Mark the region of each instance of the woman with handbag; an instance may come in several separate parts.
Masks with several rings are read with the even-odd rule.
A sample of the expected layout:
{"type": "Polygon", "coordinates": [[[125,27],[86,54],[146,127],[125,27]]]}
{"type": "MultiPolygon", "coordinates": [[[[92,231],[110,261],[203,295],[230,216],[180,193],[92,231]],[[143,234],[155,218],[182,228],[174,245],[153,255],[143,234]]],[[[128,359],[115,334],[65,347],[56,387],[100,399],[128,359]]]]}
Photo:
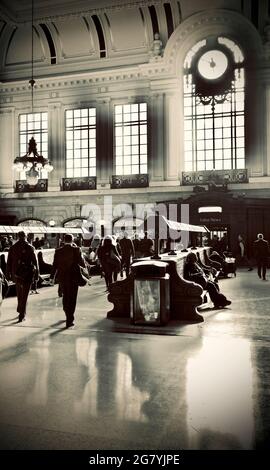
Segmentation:
{"type": "Polygon", "coordinates": [[[97,255],[101,264],[102,270],[104,274],[107,290],[112,283],[114,278],[116,282],[118,273],[121,269],[121,258],[116,246],[116,243],[111,236],[107,235],[104,239],[101,246],[98,247],[97,255]]]}

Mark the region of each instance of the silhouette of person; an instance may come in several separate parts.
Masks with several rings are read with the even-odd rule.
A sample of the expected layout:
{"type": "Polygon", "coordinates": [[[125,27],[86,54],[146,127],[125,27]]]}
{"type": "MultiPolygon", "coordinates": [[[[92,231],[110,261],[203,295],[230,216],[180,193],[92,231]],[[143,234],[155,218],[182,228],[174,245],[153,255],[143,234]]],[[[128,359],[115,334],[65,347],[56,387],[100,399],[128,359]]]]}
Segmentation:
{"type": "Polygon", "coordinates": [[[64,245],[56,250],[55,252],[50,279],[53,280],[56,273],[59,284],[61,288],[62,295],[63,307],[66,317],[66,327],[68,328],[74,325],[74,315],[76,306],[78,290],[78,285],[74,280],[74,267],[76,264],[85,267],[85,264],[80,247],[76,246],[73,241],[73,236],[70,234],[64,234],[64,245]]]}
{"type": "Polygon", "coordinates": [[[131,258],[135,256],[135,252],[134,247],[132,240],[128,237],[128,234],[125,230],[123,238],[119,241],[122,257],[122,269],[123,271],[123,267],[126,271],[126,275],[128,276],[130,270],[131,258]]]}
{"type": "Polygon", "coordinates": [[[26,241],[26,235],[24,231],[20,231],[18,234],[18,241],[10,247],[7,260],[7,271],[6,276],[8,280],[12,280],[16,284],[17,300],[18,300],[17,311],[19,314],[18,321],[21,322],[24,320],[26,313],[26,304],[32,282],[34,278],[38,279],[39,273],[38,265],[33,246],[26,241]],[[24,274],[22,274],[22,269],[23,267],[24,274]]]}
{"type": "Polygon", "coordinates": [[[239,234],[238,237],[238,246],[239,264],[242,265],[248,265],[248,271],[250,271],[253,269],[250,262],[248,258],[247,259],[246,249],[243,237],[239,234]]]}
{"type": "Polygon", "coordinates": [[[211,300],[214,304],[215,308],[224,307],[229,305],[232,303],[224,295],[219,292],[216,284],[208,279],[202,268],[198,265],[196,254],[194,253],[189,253],[187,256],[185,265],[184,266],[184,278],[188,280],[192,281],[200,285],[209,292],[211,300]]]}
{"type": "Polygon", "coordinates": [[[268,241],[265,240],[263,235],[264,234],[260,233],[257,235],[257,239],[254,243],[254,252],[257,263],[257,270],[259,278],[262,278],[262,280],[266,281],[267,257],[268,259],[269,253],[269,248],[268,241]]]}

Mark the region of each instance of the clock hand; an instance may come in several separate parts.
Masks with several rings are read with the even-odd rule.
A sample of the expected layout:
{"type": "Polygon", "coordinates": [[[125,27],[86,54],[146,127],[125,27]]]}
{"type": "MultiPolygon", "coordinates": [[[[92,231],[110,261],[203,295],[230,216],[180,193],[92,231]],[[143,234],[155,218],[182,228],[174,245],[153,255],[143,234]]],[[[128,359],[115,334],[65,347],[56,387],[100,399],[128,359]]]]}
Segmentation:
{"type": "Polygon", "coordinates": [[[215,62],[212,57],[211,60],[209,62],[211,68],[215,68],[217,64],[215,62]]]}
{"type": "Polygon", "coordinates": [[[208,60],[201,58],[201,60],[206,62],[211,65],[209,66],[212,68],[216,67],[216,65],[217,65],[213,59],[212,57],[211,60],[208,60]]]}

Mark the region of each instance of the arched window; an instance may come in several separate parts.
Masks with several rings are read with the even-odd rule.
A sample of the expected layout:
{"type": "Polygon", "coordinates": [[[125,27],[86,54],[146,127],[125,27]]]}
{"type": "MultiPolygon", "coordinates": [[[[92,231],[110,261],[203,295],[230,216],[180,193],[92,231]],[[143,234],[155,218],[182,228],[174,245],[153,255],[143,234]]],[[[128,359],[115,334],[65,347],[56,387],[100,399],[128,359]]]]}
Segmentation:
{"type": "Polygon", "coordinates": [[[244,57],[238,45],[230,39],[223,37],[211,37],[195,44],[186,56],[184,63],[184,129],[185,151],[185,171],[245,169],[245,84],[244,57]]]}

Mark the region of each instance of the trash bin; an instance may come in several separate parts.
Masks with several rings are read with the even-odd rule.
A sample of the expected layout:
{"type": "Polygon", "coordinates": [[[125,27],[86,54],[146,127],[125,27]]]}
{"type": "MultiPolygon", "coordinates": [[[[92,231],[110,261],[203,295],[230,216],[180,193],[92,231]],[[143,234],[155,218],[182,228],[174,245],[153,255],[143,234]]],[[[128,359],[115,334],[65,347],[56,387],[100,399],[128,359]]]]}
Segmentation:
{"type": "Polygon", "coordinates": [[[150,260],[152,261],[144,261],[136,262],[130,266],[134,281],[131,299],[131,320],[133,324],[152,325],[164,325],[169,321],[170,313],[170,296],[169,275],[166,271],[169,264],[164,262],[150,260]]]}

